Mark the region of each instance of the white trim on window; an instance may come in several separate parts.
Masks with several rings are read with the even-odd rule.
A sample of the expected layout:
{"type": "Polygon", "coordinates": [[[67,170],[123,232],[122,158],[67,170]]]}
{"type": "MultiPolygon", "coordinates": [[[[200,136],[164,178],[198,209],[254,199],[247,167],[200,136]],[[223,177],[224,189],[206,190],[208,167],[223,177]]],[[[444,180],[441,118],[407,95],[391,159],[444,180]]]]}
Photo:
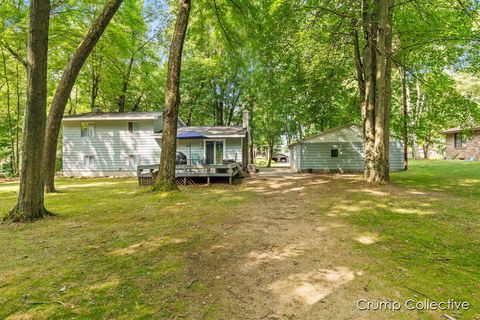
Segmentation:
{"type": "Polygon", "coordinates": [[[132,154],[128,155],[128,163],[129,167],[134,168],[136,168],[139,164],[140,166],[140,156],[136,154],[132,154]]]}
{"type": "Polygon", "coordinates": [[[84,167],[87,168],[95,168],[95,156],[91,155],[85,155],[84,158],[84,167]]]}
{"type": "Polygon", "coordinates": [[[140,123],[137,121],[128,121],[127,126],[127,128],[128,132],[132,133],[137,132],[140,130],[140,123]]]}
{"type": "Polygon", "coordinates": [[[95,137],[95,123],[93,122],[81,122],[80,127],[80,133],[81,137],[95,137]]]}

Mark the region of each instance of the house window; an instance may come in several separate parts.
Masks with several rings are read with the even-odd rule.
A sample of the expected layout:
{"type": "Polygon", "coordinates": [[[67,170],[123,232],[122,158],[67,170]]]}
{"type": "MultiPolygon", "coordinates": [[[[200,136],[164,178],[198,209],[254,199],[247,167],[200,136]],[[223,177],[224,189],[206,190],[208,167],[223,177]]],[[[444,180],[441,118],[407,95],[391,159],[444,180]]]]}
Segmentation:
{"type": "Polygon", "coordinates": [[[128,131],[130,132],[134,132],[139,131],[139,123],[134,121],[130,121],[129,123],[128,121],[128,131]]]}
{"type": "Polygon", "coordinates": [[[331,157],[333,158],[337,158],[339,157],[339,153],[338,149],[331,149],[331,157]]]}
{"type": "Polygon", "coordinates": [[[95,126],[93,122],[82,122],[81,125],[81,137],[95,137],[95,126]]]}
{"type": "Polygon", "coordinates": [[[129,167],[137,167],[139,165],[140,159],[138,155],[129,155],[128,158],[129,163],[129,167]]]}
{"type": "Polygon", "coordinates": [[[465,144],[466,142],[466,136],[461,133],[456,133],[454,136],[454,143],[455,149],[461,149],[464,143],[465,144]]]}
{"type": "Polygon", "coordinates": [[[84,167],[87,168],[94,168],[95,164],[95,157],[93,156],[84,156],[84,167]]]}

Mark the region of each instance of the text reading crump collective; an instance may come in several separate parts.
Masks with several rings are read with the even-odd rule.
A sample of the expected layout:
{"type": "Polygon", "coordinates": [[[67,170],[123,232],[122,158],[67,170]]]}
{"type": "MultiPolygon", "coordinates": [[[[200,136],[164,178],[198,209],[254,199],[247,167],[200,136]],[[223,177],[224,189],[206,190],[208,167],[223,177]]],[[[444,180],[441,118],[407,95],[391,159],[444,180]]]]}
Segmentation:
{"type": "Polygon", "coordinates": [[[457,301],[450,299],[447,301],[433,301],[428,299],[426,300],[418,301],[411,299],[407,300],[403,303],[396,301],[368,301],[364,299],[357,300],[357,307],[359,310],[372,311],[384,310],[393,311],[398,311],[404,308],[408,310],[468,310],[470,306],[469,302],[463,301],[457,301]]]}

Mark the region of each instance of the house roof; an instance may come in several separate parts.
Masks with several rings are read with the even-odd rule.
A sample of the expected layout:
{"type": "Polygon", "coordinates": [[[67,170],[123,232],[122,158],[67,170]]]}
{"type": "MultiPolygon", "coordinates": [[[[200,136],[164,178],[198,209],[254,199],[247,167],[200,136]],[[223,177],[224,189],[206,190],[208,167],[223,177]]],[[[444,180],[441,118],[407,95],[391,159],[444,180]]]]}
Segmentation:
{"type": "Polygon", "coordinates": [[[320,133],[292,143],[288,145],[291,146],[302,143],[328,142],[333,142],[331,143],[340,142],[363,142],[363,134],[362,130],[359,126],[353,125],[348,125],[348,126],[333,128],[320,133]]]}
{"type": "Polygon", "coordinates": [[[157,118],[162,116],[162,112],[102,112],[98,113],[89,113],[81,114],[70,116],[64,116],[62,121],[90,121],[113,120],[153,120],[157,118]]]}
{"type": "Polygon", "coordinates": [[[457,133],[468,130],[479,131],[480,131],[480,127],[473,128],[467,129],[469,128],[464,128],[456,127],[454,128],[453,128],[446,130],[441,133],[446,134],[448,134],[457,133]]]}
{"type": "MultiPolygon", "coordinates": [[[[244,137],[247,133],[247,129],[239,126],[228,126],[230,127],[222,126],[208,127],[194,126],[189,127],[179,127],[177,130],[177,135],[185,136],[192,132],[199,136],[202,136],[207,139],[210,138],[234,138],[239,137],[237,138],[244,137]]],[[[155,134],[155,137],[161,138],[161,134],[155,134]]]]}
{"type": "Polygon", "coordinates": [[[194,126],[192,127],[184,127],[178,128],[177,132],[180,133],[189,131],[193,131],[197,133],[201,134],[209,138],[222,137],[244,137],[248,130],[240,126],[224,126],[206,127],[194,126]]]}

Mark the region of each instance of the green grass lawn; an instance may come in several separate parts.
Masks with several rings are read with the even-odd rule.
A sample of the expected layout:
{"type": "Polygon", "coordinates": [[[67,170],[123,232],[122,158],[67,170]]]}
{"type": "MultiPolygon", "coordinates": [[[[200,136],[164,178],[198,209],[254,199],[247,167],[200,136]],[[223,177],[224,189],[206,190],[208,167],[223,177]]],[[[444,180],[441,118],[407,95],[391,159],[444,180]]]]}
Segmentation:
{"type": "MultiPolygon", "coordinates": [[[[192,296],[207,295],[210,289],[199,283],[192,285],[192,272],[205,266],[192,264],[191,255],[214,242],[217,234],[212,230],[231,216],[243,211],[247,204],[262,200],[262,194],[249,191],[242,185],[219,185],[190,187],[171,194],[150,194],[147,189],[139,188],[134,179],[60,179],[58,184],[60,193],[46,195],[46,207],[59,215],[33,224],[13,225],[0,225],[0,318],[23,319],[139,319],[188,317],[189,304],[202,304],[192,296]]],[[[341,216],[351,228],[373,235],[373,244],[354,244],[353,255],[365,257],[358,260],[358,268],[366,273],[379,278],[384,286],[372,284],[370,289],[391,298],[411,297],[414,289],[419,300],[426,296],[439,301],[451,298],[470,302],[472,307],[470,311],[450,315],[469,320],[480,312],[480,163],[453,161],[412,161],[409,171],[392,173],[393,184],[385,186],[370,186],[361,182],[345,183],[345,191],[321,195],[332,200],[331,207],[323,208],[321,215],[347,208],[341,216]]],[[[17,183],[0,183],[0,213],[6,213],[15,204],[17,183]]],[[[411,314],[413,319],[417,319],[416,313],[411,314]]]]}
{"type": "Polygon", "coordinates": [[[359,249],[369,254],[375,260],[364,266],[366,270],[378,274],[393,287],[400,288],[401,294],[405,297],[414,293],[411,289],[421,292],[415,294],[420,301],[427,297],[439,301],[445,301],[450,298],[460,301],[468,301],[472,306],[471,310],[453,315],[463,319],[471,319],[480,314],[480,163],[456,161],[414,161],[409,171],[392,174],[393,185],[376,189],[378,193],[358,193],[348,200],[359,204],[358,210],[346,219],[351,223],[381,237],[377,243],[369,246],[359,245],[359,249]]]}
{"type": "MultiPolygon", "coordinates": [[[[46,195],[47,209],[60,214],[56,217],[44,219],[33,224],[0,226],[0,320],[10,316],[19,319],[103,319],[108,318],[123,319],[172,318],[185,312],[187,300],[177,296],[190,282],[187,257],[187,252],[194,252],[213,239],[214,234],[209,232],[209,226],[221,222],[224,216],[237,205],[249,199],[250,194],[246,192],[231,192],[236,186],[191,187],[188,191],[169,194],[152,194],[138,187],[134,179],[59,179],[59,193],[46,195]],[[52,302],[47,304],[34,304],[37,302],[52,302]],[[65,302],[65,307],[54,301],[65,302]]],[[[15,201],[17,184],[12,183],[0,184],[0,212],[4,213],[12,207],[15,201]]]]}

